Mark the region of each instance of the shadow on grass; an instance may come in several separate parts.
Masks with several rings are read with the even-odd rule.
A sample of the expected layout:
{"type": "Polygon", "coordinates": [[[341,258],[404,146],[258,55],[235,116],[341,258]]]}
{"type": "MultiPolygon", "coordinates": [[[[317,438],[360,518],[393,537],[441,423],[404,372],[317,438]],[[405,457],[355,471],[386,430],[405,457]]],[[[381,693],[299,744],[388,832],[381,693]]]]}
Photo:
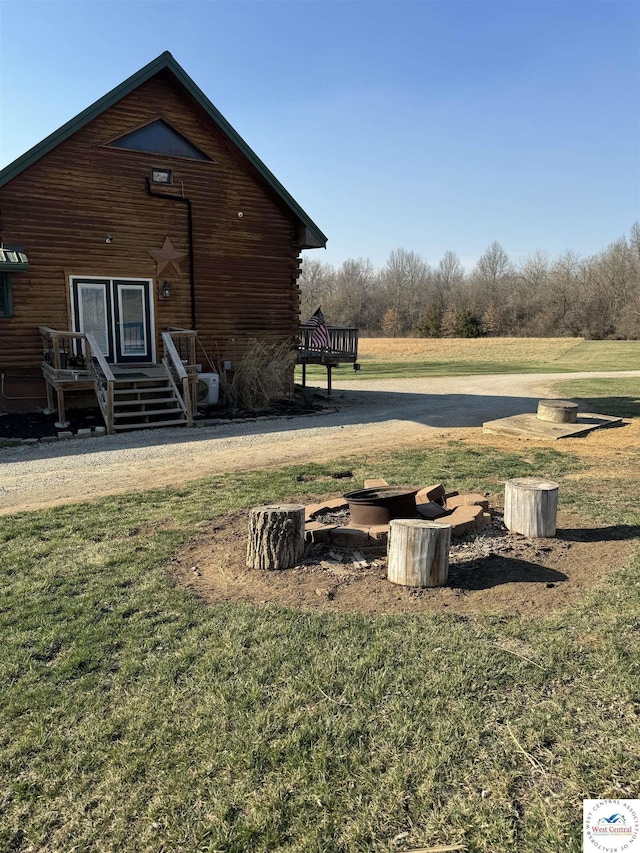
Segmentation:
{"type": "Polygon", "coordinates": [[[563,541],[574,542],[599,542],[629,540],[640,538],[640,525],[630,525],[623,524],[598,528],[586,529],[582,528],[574,529],[558,529],[555,537],[563,541]]]}
{"type": "Polygon", "coordinates": [[[628,418],[640,418],[640,400],[636,395],[628,397],[624,396],[598,397],[591,398],[587,397],[573,397],[579,404],[579,411],[610,415],[610,416],[628,418]]]}
{"type": "Polygon", "coordinates": [[[465,590],[478,590],[487,589],[508,583],[536,583],[540,584],[559,583],[567,580],[568,576],[561,572],[527,561],[513,558],[501,557],[490,557],[482,560],[476,560],[455,564],[450,567],[448,585],[457,588],[465,590]]]}

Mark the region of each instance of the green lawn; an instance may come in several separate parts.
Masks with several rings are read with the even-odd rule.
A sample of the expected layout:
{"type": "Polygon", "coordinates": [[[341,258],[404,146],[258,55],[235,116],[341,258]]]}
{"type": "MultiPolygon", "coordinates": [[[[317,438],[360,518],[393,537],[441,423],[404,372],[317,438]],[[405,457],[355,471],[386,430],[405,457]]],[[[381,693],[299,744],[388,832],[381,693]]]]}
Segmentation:
{"type": "MultiPolygon", "coordinates": [[[[581,339],[387,339],[365,339],[361,341],[359,360],[361,368],[357,374],[350,365],[343,365],[335,370],[334,377],[341,380],[360,379],[409,378],[445,376],[480,375],[507,373],[562,373],[579,371],[640,370],[640,341],[588,341],[581,339]]],[[[307,371],[308,381],[327,379],[324,367],[308,366],[307,371]]],[[[296,381],[301,381],[301,367],[296,370],[296,381]]]]}
{"type": "MultiPolygon", "coordinates": [[[[4,851],[135,851],[139,853],[274,853],[373,853],[449,844],[489,853],[579,853],[583,797],[639,797],[640,748],[640,562],[617,566],[605,584],[568,612],[526,619],[511,615],[370,617],[293,612],[273,606],[209,606],[171,583],[165,566],[178,547],[232,510],[300,494],[302,473],[316,478],[303,484],[308,496],[345,491],[351,482],[331,480],[332,471],[350,469],[357,484],[368,474],[396,482],[448,480],[469,489],[499,493],[505,478],[536,473],[559,480],[564,508],[584,508],[589,495],[579,476],[587,463],[556,448],[505,453],[456,441],[442,447],[394,454],[375,464],[358,459],[207,479],[184,488],[111,498],[86,506],[73,506],[3,518],[0,524],[0,681],[0,849],[4,851]],[[498,648],[505,640],[527,650],[523,658],[498,648]]],[[[640,531],[639,479],[620,480],[614,505],[605,493],[594,509],[596,518],[632,533],[640,531]]]]}

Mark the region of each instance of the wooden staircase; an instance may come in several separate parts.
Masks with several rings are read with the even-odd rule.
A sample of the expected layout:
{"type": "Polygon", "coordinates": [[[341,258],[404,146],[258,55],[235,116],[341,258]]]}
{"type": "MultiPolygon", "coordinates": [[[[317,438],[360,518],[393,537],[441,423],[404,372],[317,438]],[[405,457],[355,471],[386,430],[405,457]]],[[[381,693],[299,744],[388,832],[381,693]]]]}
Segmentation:
{"type": "Polygon", "coordinates": [[[113,432],[160,427],[187,425],[187,417],[168,372],[164,366],[160,366],[140,373],[124,370],[115,374],[115,381],[113,391],[113,432]]]}

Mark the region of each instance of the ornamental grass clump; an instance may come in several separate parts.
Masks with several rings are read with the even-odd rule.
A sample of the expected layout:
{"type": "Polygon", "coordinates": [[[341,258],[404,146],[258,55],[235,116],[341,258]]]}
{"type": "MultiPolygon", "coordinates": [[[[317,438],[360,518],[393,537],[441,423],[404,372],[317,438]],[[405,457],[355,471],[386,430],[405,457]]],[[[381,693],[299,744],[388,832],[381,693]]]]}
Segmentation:
{"type": "Polygon", "coordinates": [[[275,344],[256,339],[250,339],[243,354],[237,361],[233,371],[222,371],[221,376],[221,390],[228,405],[235,409],[243,409],[251,411],[260,411],[268,408],[275,400],[291,397],[293,392],[296,353],[289,342],[275,344]]]}

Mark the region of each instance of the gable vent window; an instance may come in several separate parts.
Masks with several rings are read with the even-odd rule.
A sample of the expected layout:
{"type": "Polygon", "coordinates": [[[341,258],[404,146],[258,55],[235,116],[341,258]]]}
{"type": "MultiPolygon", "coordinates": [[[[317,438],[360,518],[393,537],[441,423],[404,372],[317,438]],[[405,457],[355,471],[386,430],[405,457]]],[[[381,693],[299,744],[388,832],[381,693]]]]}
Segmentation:
{"type": "Polygon", "coordinates": [[[166,122],[159,119],[143,127],[131,132],[108,143],[109,147],[152,154],[179,157],[192,160],[211,161],[210,157],[203,152],[166,122]]]}

